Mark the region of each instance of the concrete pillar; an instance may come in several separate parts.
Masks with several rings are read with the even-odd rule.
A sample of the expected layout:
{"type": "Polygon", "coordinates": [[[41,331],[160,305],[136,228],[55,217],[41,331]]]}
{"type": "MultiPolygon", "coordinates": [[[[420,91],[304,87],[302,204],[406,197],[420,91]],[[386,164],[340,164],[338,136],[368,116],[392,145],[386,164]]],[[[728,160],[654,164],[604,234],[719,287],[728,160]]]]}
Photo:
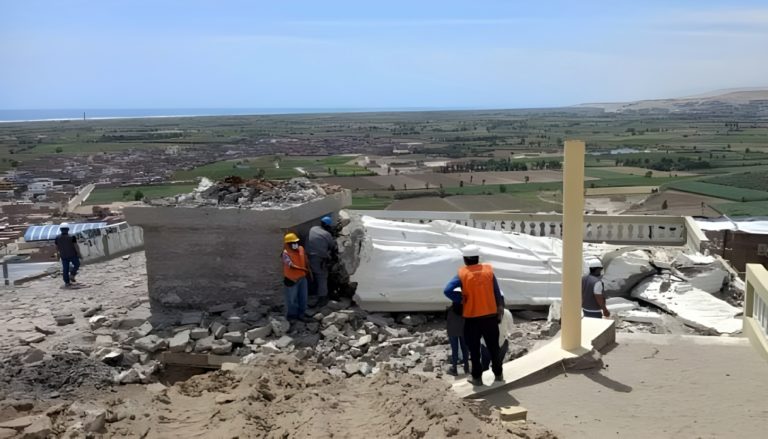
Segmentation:
{"type": "Polygon", "coordinates": [[[563,262],[561,326],[561,345],[563,349],[571,350],[581,347],[581,281],[583,266],[583,223],[585,142],[576,140],[566,140],[564,149],[563,208],[563,262]]]}

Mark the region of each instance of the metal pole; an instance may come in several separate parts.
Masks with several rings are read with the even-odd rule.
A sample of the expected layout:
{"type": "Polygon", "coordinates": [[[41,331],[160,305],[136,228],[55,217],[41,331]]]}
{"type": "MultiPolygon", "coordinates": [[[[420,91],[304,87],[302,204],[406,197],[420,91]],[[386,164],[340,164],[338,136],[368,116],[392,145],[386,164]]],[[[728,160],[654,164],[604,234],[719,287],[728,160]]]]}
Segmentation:
{"type": "Polygon", "coordinates": [[[583,232],[585,142],[576,140],[567,140],[564,149],[563,208],[563,254],[562,299],[561,322],[562,326],[561,347],[566,350],[572,350],[581,347],[581,281],[583,266],[583,232]]]}

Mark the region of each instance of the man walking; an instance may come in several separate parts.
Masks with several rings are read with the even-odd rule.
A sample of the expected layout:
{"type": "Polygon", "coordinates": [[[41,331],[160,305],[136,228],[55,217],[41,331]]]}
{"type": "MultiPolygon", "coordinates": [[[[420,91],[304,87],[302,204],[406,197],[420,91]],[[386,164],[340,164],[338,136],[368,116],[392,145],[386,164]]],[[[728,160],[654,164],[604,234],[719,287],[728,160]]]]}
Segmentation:
{"type": "Polygon", "coordinates": [[[472,365],[471,369],[472,377],[470,383],[477,386],[483,385],[480,346],[481,338],[485,343],[491,355],[492,368],[496,381],[503,381],[501,358],[499,354],[499,324],[503,315],[503,300],[497,280],[490,264],[479,264],[480,248],[474,245],[469,245],[461,249],[465,265],[459,269],[458,275],[453,278],[444,289],[444,294],[454,302],[463,304],[463,316],[465,320],[465,337],[472,365]],[[457,288],[461,288],[461,292],[455,292],[457,288]]]}
{"type": "Polygon", "coordinates": [[[286,316],[289,320],[294,319],[304,321],[307,304],[307,295],[308,287],[307,276],[310,272],[308,260],[304,249],[299,243],[299,237],[294,233],[287,233],[284,237],[284,249],[281,256],[283,264],[284,283],[285,287],[284,291],[286,311],[286,316]]]}
{"type": "Polygon", "coordinates": [[[603,266],[601,261],[596,257],[590,257],[587,262],[590,273],[582,277],[582,308],[584,317],[597,318],[610,317],[610,313],[607,308],[604,296],[604,284],[601,278],[603,266]]]}
{"type": "Polygon", "coordinates": [[[76,237],[69,235],[70,226],[67,222],[60,225],[60,233],[55,239],[56,248],[62,263],[62,271],[65,288],[72,288],[72,284],[76,283],[76,276],[79,270],[81,255],[77,244],[76,237]]]}
{"type": "Polygon", "coordinates": [[[321,220],[321,224],[313,227],[310,230],[307,242],[307,252],[313,280],[313,290],[318,296],[317,306],[322,307],[328,303],[328,277],[329,271],[334,259],[338,253],[338,247],[336,241],[331,232],[333,222],[331,216],[324,216],[321,220]]]}

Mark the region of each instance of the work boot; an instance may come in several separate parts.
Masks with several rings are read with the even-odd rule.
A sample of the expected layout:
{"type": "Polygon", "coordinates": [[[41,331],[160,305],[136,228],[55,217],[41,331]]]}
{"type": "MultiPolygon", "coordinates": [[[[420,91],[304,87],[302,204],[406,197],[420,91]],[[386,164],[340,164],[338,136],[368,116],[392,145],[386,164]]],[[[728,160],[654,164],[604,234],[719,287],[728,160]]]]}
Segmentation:
{"type": "Polygon", "coordinates": [[[453,376],[458,376],[457,366],[452,366],[448,369],[447,374],[453,376]]]}
{"type": "Polygon", "coordinates": [[[496,374],[495,377],[494,381],[497,382],[502,382],[504,381],[503,374],[496,374]]]}
{"type": "Polygon", "coordinates": [[[468,362],[465,362],[463,365],[464,375],[470,374],[470,367],[468,362]]]}
{"type": "Polygon", "coordinates": [[[474,386],[482,386],[484,385],[481,377],[476,377],[478,378],[473,377],[469,379],[468,382],[474,386]]]}
{"type": "Polygon", "coordinates": [[[319,297],[316,306],[317,308],[321,308],[325,307],[328,303],[329,302],[329,298],[326,296],[322,297],[319,297]]]}

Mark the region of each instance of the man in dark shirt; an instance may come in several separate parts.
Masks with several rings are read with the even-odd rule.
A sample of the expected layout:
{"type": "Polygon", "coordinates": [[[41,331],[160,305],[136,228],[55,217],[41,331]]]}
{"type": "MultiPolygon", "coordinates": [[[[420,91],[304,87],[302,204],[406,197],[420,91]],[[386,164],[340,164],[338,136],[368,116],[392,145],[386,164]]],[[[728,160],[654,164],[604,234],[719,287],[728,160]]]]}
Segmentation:
{"type": "Polygon", "coordinates": [[[80,261],[81,257],[75,236],[69,235],[69,224],[63,222],[60,227],[60,235],[55,238],[55,244],[60,258],[62,262],[62,267],[63,279],[65,284],[65,288],[71,288],[73,283],[77,283],[75,279],[80,265],[80,261]]]}
{"type": "Polygon", "coordinates": [[[331,216],[324,216],[321,220],[321,224],[315,226],[310,229],[306,247],[310,267],[314,284],[312,290],[319,297],[316,306],[320,307],[325,306],[328,302],[328,283],[329,271],[334,261],[338,254],[338,247],[336,241],[331,232],[333,229],[333,221],[331,216]]]}

